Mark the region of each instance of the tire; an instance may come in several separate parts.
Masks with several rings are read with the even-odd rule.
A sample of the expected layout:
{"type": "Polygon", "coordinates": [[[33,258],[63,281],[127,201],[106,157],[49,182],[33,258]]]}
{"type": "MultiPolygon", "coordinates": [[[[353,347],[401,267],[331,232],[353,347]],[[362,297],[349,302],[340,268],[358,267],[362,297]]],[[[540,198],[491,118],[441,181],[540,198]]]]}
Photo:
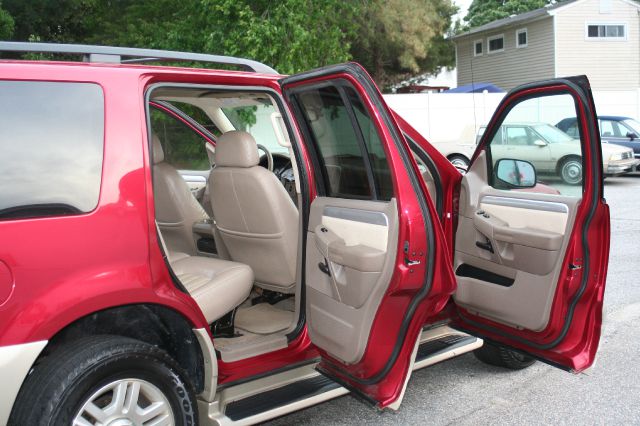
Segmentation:
{"type": "Polygon", "coordinates": [[[475,350],[474,354],[476,358],[486,364],[505,368],[513,370],[520,370],[530,366],[536,362],[535,358],[509,349],[501,346],[498,346],[485,342],[483,346],[475,350]]]}
{"type": "Polygon", "coordinates": [[[562,160],[558,169],[558,173],[563,182],[570,185],[576,185],[581,184],[582,180],[582,163],[580,157],[569,157],[562,160]]]}
{"type": "Polygon", "coordinates": [[[29,425],[38,426],[50,426],[80,424],[92,425],[99,419],[106,423],[118,419],[130,419],[135,424],[145,424],[149,421],[167,419],[177,426],[197,425],[197,407],[192,386],[184,380],[181,369],[167,353],[156,347],[137,340],[115,336],[95,336],[76,341],[62,347],[46,358],[33,369],[25,381],[18,395],[9,420],[9,426],[29,425]],[[127,401],[133,402],[129,406],[136,409],[126,410],[127,401]],[[122,394],[122,404],[114,403],[122,394]],[[98,417],[91,417],[90,411],[98,417]],[[86,422],[79,421],[81,416],[86,422]]]}
{"type": "Polygon", "coordinates": [[[464,171],[465,173],[468,168],[470,163],[468,159],[464,156],[460,155],[452,155],[448,157],[449,162],[457,168],[460,172],[464,171]]]}

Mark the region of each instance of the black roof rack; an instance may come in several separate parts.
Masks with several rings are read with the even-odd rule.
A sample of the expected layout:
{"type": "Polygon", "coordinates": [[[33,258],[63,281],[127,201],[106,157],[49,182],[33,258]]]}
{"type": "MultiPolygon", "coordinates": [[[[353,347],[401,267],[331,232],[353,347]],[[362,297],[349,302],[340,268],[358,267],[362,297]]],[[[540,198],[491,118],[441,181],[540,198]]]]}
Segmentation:
{"type": "Polygon", "coordinates": [[[244,70],[269,74],[278,74],[274,69],[262,63],[256,61],[234,57],[186,52],[169,51],[149,49],[72,44],[40,43],[0,41],[0,51],[42,53],[58,53],[83,55],[83,60],[87,62],[118,63],[138,63],[170,60],[175,61],[203,62],[237,66],[244,70]]]}

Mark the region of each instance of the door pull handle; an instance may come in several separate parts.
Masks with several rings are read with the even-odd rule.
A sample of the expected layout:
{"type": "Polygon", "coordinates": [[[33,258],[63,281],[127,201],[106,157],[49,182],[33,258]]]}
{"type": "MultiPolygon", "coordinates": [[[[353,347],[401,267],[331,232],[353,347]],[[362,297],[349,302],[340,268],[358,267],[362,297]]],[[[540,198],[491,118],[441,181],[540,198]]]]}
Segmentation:
{"type": "Polygon", "coordinates": [[[330,269],[328,263],[326,259],[324,259],[324,263],[320,262],[319,264],[318,262],[318,266],[321,272],[322,272],[330,277],[331,277],[330,269]]]}
{"type": "Polygon", "coordinates": [[[475,243],[478,248],[488,251],[491,253],[494,253],[494,250],[490,241],[487,238],[486,242],[482,242],[476,241],[476,243],[475,243]]]}

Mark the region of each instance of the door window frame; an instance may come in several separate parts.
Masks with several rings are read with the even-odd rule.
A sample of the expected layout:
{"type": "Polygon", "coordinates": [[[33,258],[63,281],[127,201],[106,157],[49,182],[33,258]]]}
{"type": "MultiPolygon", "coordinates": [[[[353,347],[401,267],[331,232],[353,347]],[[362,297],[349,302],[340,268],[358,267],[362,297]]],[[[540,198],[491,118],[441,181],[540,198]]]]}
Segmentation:
{"type": "MultiPolygon", "coordinates": [[[[314,168],[321,171],[322,179],[316,179],[319,196],[350,199],[380,201],[390,201],[380,197],[380,190],[375,181],[373,168],[362,130],[355,115],[354,107],[343,87],[348,87],[361,97],[356,87],[346,79],[338,77],[338,78],[307,84],[289,89],[289,99],[297,117],[306,117],[298,96],[299,93],[327,87],[335,87],[347,111],[351,124],[354,129],[360,153],[365,169],[371,193],[370,197],[336,193],[328,196],[327,183],[329,179],[322,153],[314,136],[305,118],[299,123],[305,139],[311,142],[313,149],[309,150],[310,156],[313,160],[314,168]]],[[[393,188],[394,177],[386,155],[386,149],[383,142],[383,137],[375,125],[379,141],[385,153],[385,160],[390,173],[393,188]]],[[[364,107],[372,122],[371,112],[362,101],[364,107]]],[[[395,187],[393,190],[395,196],[395,187]]]]}

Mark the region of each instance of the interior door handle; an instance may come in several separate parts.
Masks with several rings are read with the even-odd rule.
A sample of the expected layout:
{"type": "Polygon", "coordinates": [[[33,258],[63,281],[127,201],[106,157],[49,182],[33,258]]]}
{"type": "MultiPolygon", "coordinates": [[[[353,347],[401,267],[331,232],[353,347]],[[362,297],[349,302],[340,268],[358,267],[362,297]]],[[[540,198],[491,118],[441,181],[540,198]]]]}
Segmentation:
{"type": "Polygon", "coordinates": [[[475,245],[479,248],[489,251],[490,253],[494,253],[494,250],[492,245],[489,239],[487,239],[486,242],[482,242],[476,241],[475,245]]]}
{"type": "Polygon", "coordinates": [[[320,270],[322,272],[330,277],[331,277],[330,269],[328,263],[326,259],[325,258],[324,263],[322,262],[318,263],[318,267],[320,270]]]}

